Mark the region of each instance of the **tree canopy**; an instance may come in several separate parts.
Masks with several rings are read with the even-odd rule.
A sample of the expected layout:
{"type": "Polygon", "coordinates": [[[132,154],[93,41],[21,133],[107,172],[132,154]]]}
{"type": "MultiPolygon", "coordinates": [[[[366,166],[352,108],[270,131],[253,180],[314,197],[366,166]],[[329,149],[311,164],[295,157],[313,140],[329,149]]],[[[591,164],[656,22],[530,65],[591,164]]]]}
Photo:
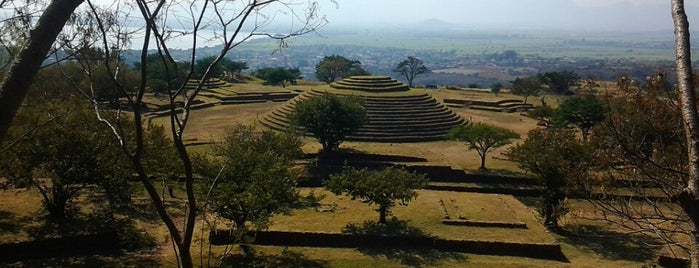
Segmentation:
{"type": "Polygon", "coordinates": [[[592,154],[589,147],[577,140],[573,131],[566,129],[551,128],[547,129],[535,129],[529,132],[527,138],[521,143],[510,148],[506,154],[510,160],[517,162],[519,167],[536,175],[540,184],[544,187],[540,209],[546,225],[554,228],[558,226],[558,219],[566,213],[567,209],[563,202],[570,189],[575,189],[575,185],[587,178],[587,171],[592,165],[592,154]]]}
{"type": "Polygon", "coordinates": [[[476,150],[481,159],[480,170],[486,170],[485,162],[487,153],[493,149],[501,147],[511,143],[513,139],[518,139],[519,135],[511,130],[480,123],[479,124],[464,126],[458,126],[449,131],[447,136],[449,139],[466,142],[469,150],[476,150]]]}
{"type": "Polygon", "coordinates": [[[315,69],[316,77],[319,81],[329,83],[352,76],[363,75],[368,75],[369,73],[362,67],[360,62],[356,60],[350,60],[342,56],[337,55],[325,56],[316,66],[315,69]]]}
{"type": "MultiPolygon", "coordinates": [[[[209,71],[209,77],[213,77],[222,78],[228,75],[233,74],[240,74],[244,70],[248,68],[247,63],[240,61],[233,61],[227,58],[222,58],[219,62],[214,68],[209,71]]],[[[198,78],[200,78],[204,75],[211,64],[215,59],[216,61],[216,56],[210,56],[197,60],[194,65],[194,70],[193,75],[198,78]]]]}
{"type": "Polygon", "coordinates": [[[228,130],[222,142],[215,146],[212,154],[199,159],[197,172],[204,176],[207,183],[202,195],[209,194],[209,199],[212,210],[218,215],[233,222],[239,242],[247,242],[245,236],[250,229],[258,230],[266,227],[271,216],[289,209],[300,198],[296,187],[298,175],[292,171],[293,161],[302,155],[300,138],[289,133],[283,133],[266,130],[258,133],[253,127],[238,125],[228,130]]]}
{"type": "Polygon", "coordinates": [[[560,71],[558,72],[550,72],[542,73],[538,74],[538,78],[543,84],[547,85],[550,92],[554,94],[571,94],[570,88],[579,85],[580,77],[573,71],[560,71]]]}
{"type": "Polygon", "coordinates": [[[517,95],[524,97],[524,104],[527,104],[528,97],[533,96],[538,96],[541,92],[542,88],[542,84],[538,79],[534,77],[521,78],[517,77],[512,83],[511,89],[511,93],[517,95]]]}
{"type": "Polygon", "coordinates": [[[285,88],[287,84],[295,85],[298,80],[302,79],[301,73],[298,68],[287,68],[279,67],[275,68],[269,67],[256,70],[253,74],[256,77],[265,80],[264,85],[280,85],[285,88]]]}
{"type": "Polygon", "coordinates": [[[527,112],[528,116],[539,120],[537,124],[537,125],[544,126],[549,126],[551,123],[551,118],[554,114],[554,110],[551,106],[545,105],[543,106],[537,106],[527,112]]]}
{"type": "Polygon", "coordinates": [[[504,86],[500,83],[499,82],[497,83],[492,84],[490,88],[492,93],[496,96],[497,96],[499,92],[503,89],[504,86]]]}
{"type": "Polygon", "coordinates": [[[428,182],[424,176],[409,172],[403,168],[392,167],[388,167],[379,171],[370,171],[366,169],[359,170],[352,168],[347,168],[340,174],[331,175],[324,187],[335,194],[345,194],[354,198],[361,198],[371,205],[375,204],[379,206],[376,210],[379,214],[379,223],[386,224],[386,216],[390,215],[391,208],[395,206],[397,202],[401,205],[406,205],[418,195],[415,190],[423,188],[428,182]]]}
{"type": "Polygon", "coordinates": [[[323,148],[323,152],[329,152],[338,148],[341,143],[347,136],[361,127],[367,119],[366,111],[363,98],[356,96],[343,96],[328,93],[314,97],[297,102],[293,112],[289,114],[289,118],[292,124],[298,127],[303,127],[306,132],[310,132],[321,144],[323,148]]]}
{"type": "MultiPolygon", "coordinates": [[[[106,184],[110,175],[115,180],[125,180],[129,173],[117,167],[127,163],[126,158],[121,156],[115,141],[105,129],[101,128],[95,119],[90,120],[90,109],[74,99],[63,104],[45,105],[35,107],[35,111],[22,110],[40,115],[45,112],[56,113],[56,117],[39,119],[47,122],[10,149],[4,157],[4,175],[15,184],[34,187],[40,192],[44,207],[53,219],[63,219],[67,217],[67,209],[73,199],[89,184],[106,184]]],[[[27,126],[33,122],[22,122],[18,120],[18,124],[27,126]]],[[[127,191],[127,188],[119,191],[127,191]]]]}
{"type": "Polygon", "coordinates": [[[565,126],[570,124],[574,125],[580,129],[582,133],[583,140],[587,140],[591,128],[600,123],[604,118],[604,104],[594,95],[584,95],[582,96],[574,96],[563,101],[555,111],[552,120],[555,125],[561,126],[565,126]]]}
{"type": "Polygon", "coordinates": [[[423,61],[420,59],[409,55],[408,59],[402,61],[397,64],[393,71],[403,76],[408,82],[408,87],[413,87],[413,81],[415,77],[421,74],[428,73],[429,69],[425,66],[423,61]]]}
{"type": "MultiPolygon", "coordinates": [[[[18,142],[8,148],[0,158],[0,176],[5,176],[13,185],[36,188],[41,195],[44,207],[53,219],[63,219],[69,216],[72,202],[88,185],[97,185],[105,192],[111,207],[121,207],[129,205],[131,199],[128,181],[131,176],[128,158],[122,153],[117,140],[107,128],[102,127],[93,114],[92,107],[75,96],[67,95],[63,92],[51,97],[34,97],[20,111],[10,133],[10,137],[18,142]]],[[[171,167],[175,152],[169,147],[162,127],[151,126],[145,135],[149,138],[149,144],[144,156],[149,170],[166,178],[170,173],[176,170],[171,167]]]]}

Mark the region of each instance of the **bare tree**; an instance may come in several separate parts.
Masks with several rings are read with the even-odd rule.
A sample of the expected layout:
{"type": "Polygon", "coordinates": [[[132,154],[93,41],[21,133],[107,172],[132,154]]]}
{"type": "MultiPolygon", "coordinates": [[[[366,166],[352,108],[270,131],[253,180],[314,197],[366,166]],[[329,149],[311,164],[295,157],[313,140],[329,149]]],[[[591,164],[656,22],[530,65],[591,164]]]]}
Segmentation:
{"type": "Polygon", "coordinates": [[[631,233],[641,233],[652,237],[655,241],[648,241],[646,246],[664,249],[664,254],[683,256],[686,252],[691,257],[692,265],[696,265],[694,257],[696,253],[695,242],[697,216],[694,196],[688,190],[694,178],[689,167],[692,158],[687,155],[689,144],[684,126],[686,124],[681,103],[673,92],[666,92],[651,78],[645,86],[627,84],[623,78],[619,80],[619,91],[624,95],[605,98],[605,118],[599,126],[594,129],[594,134],[589,143],[594,148],[595,164],[589,178],[573,182],[573,187],[582,187],[575,192],[585,192],[589,194],[589,201],[597,207],[595,219],[603,219],[631,233]]]}
{"type": "MultiPolygon", "coordinates": [[[[109,126],[122,145],[122,149],[129,157],[137,175],[167,228],[174,244],[179,266],[192,268],[193,262],[190,249],[194,233],[197,214],[202,208],[195,195],[192,162],[185,144],[185,129],[192,116],[191,107],[219,62],[235,47],[256,36],[269,37],[279,40],[281,47],[287,38],[312,32],[326,23],[325,19],[317,14],[318,2],[308,2],[303,13],[299,12],[302,3],[278,0],[224,1],[189,1],[179,2],[136,0],[135,11],[141,15],[139,19],[145,27],[139,31],[144,37],[139,49],[141,58],[139,82],[132,88],[119,78],[123,73],[116,61],[128,34],[118,22],[118,15],[111,15],[109,7],[103,9],[89,2],[89,10],[93,19],[96,32],[100,33],[100,49],[104,54],[104,66],[112,75],[112,83],[119,92],[134,120],[135,134],[134,143],[130,144],[120,120],[109,116],[95,96],[94,91],[85,93],[94,105],[97,116],[105,125],[109,126]],[[147,89],[146,85],[149,75],[147,71],[149,49],[154,49],[166,66],[173,67],[168,72],[170,77],[183,77],[168,81],[167,94],[169,101],[170,129],[179,158],[186,197],[183,225],[176,224],[176,220],[165,203],[165,196],[160,195],[143,163],[144,145],[147,141],[143,136],[144,98],[147,89]],[[195,79],[193,75],[199,44],[206,38],[220,42],[220,50],[201,77],[195,79]],[[177,38],[187,36],[191,41],[188,65],[181,71],[170,51],[177,38]],[[287,34],[274,34],[264,31],[271,21],[286,16],[293,27],[287,34]],[[185,87],[191,79],[196,81],[194,88],[185,87]],[[185,30],[174,30],[170,25],[179,25],[185,30]],[[213,37],[204,37],[204,31],[213,32],[213,37]]],[[[84,35],[88,40],[92,35],[84,35]]]]}
{"type": "Polygon", "coordinates": [[[97,117],[114,135],[132,164],[134,172],[142,183],[156,210],[169,232],[177,256],[178,266],[194,267],[190,251],[197,214],[202,208],[194,193],[194,178],[190,156],[185,145],[185,129],[192,116],[191,107],[215,68],[230,51],[250,38],[263,37],[277,39],[281,49],[288,38],[312,32],[328,22],[318,14],[318,1],[272,0],[219,1],[212,0],[182,1],[149,0],[119,1],[107,4],[87,1],[82,10],[78,8],[85,0],[52,0],[45,10],[40,1],[0,1],[0,8],[7,7],[25,29],[33,28],[26,37],[28,43],[22,46],[23,38],[11,37],[22,48],[6,72],[0,88],[0,140],[4,139],[13,117],[24,98],[33,78],[51,50],[74,54],[73,60],[82,66],[88,85],[74,83],[75,87],[92,103],[97,117]],[[168,81],[168,104],[172,142],[178,153],[183,184],[186,194],[182,222],[172,214],[164,195],[160,195],[152,179],[153,174],[144,163],[144,149],[149,141],[144,131],[144,99],[148,77],[146,56],[154,51],[165,64],[169,77],[178,78],[168,81]],[[217,43],[220,49],[201,77],[196,79],[194,88],[185,87],[193,76],[198,49],[205,40],[208,44],[217,43]],[[99,71],[107,69],[108,79],[119,100],[119,110],[115,113],[98,98],[99,71]],[[126,49],[140,50],[141,62],[136,84],[128,83],[126,68],[119,60],[121,51],[126,49]],[[170,49],[188,39],[190,51],[186,67],[176,64],[170,49]],[[271,30],[271,22],[286,19],[288,32],[280,35],[279,30],[271,30]],[[120,120],[128,114],[133,120],[133,126],[122,125],[128,120],[120,120]],[[9,7],[13,3],[26,4],[25,8],[9,7]],[[134,29],[126,25],[143,25],[142,29],[134,29]],[[31,20],[38,15],[40,19],[34,24],[31,20]],[[70,20],[69,27],[63,27],[70,20]]]}

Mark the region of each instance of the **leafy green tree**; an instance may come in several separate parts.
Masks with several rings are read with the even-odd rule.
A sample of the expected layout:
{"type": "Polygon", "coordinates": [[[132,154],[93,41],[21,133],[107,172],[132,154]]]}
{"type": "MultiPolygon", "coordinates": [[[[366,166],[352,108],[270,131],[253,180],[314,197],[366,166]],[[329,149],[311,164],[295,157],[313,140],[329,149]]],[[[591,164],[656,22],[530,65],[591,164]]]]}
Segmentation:
{"type": "Polygon", "coordinates": [[[540,184],[544,187],[540,208],[546,226],[553,228],[558,227],[558,219],[567,212],[564,201],[569,190],[574,188],[582,179],[586,178],[587,171],[591,166],[592,160],[591,153],[587,146],[576,139],[573,131],[566,129],[550,128],[548,129],[536,129],[529,132],[526,141],[508,149],[506,154],[510,160],[517,162],[520,167],[536,175],[540,184]]]}
{"type": "Polygon", "coordinates": [[[253,127],[238,125],[228,131],[222,143],[215,147],[211,156],[200,158],[197,172],[203,175],[209,183],[204,193],[208,193],[209,202],[213,210],[220,216],[233,222],[239,242],[247,243],[245,236],[250,229],[259,230],[267,227],[270,216],[288,210],[299,198],[296,186],[297,182],[297,175],[292,172],[293,161],[301,156],[301,142],[298,137],[287,133],[281,133],[269,131],[256,132],[253,127]]]}
{"type": "Polygon", "coordinates": [[[554,114],[554,109],[547,105],[543,105],[545,106],[538,106],[531,110],[527,113],[529,117],[535,118],[539,120],[540,121],[536,124],[538,125],[543,126],[549,126],[551,122],[551,118],[554,114]]]}
{"type": "Polygon", "coordinates": [[[338,148],[342,141],[349,135],[361,127],[367,119],[366,110],[364,106],[364,101],[361,97],[355,96],[344,96],[327,93],[323,95],[314,97],[297,102],[293,112],[289,114],[289,119],[292,124],[298,127],[303,127],[306,132],[310,132],[321,144],[323,148],[323,152],[329,152],[338,148]]]}
{"type": "Polygon", "coordinates": [[[283,87],[285,87],[287,83],[294,85],[296,84],[296,81],[302,79],[300,70],[297,68],[284,68],[280,67],[274,68],[269,67],[265,68],[259,69],[253,73],[253,76],[265,80],[264,85],[280,85],[283,87]]]}
{"type": "Polygon", "coordinates": [[[418,195],[415,190],[423,188],[428,182],[424,176],[409,172],[403,168],[389,167],[380,171],[371,171],[364,169],[359,170],[352,168],[347,168],[340,174],[330,176],[330,180],[326,182],[325,187],[336,195],[345,194],[354,198],[361,198],[371,205],[375,204],[379,206],[376,210],[379,214],[379,223],[386,224],[386,216],[390,215],[391,209],[397,204],[406,205],[418,195]]]}
{"type": "Polygon", "coordinates": [[[246,62],[242,61],[227,61],[223,63],[226,67],[226,69],[235,73],[239,74],[243,71],[247,69],[249,69],[249,67],[246,62]]]}
{"type": "MultiPolygon", "coordinates": [[[[244,62],[237,62],[224,57],[218,63],[209,73],[209,77],[223,78],[225,76],[229,74],[240,74],[244,70],[248,68],[247,64],[244,62]]],[[[204,75],[211,64],[216,60],[216,56],[212,56],[200,59],[195,62],[193,75],[198,78],[200,78],[204,75]]]]}
{"type": "Polygon", "coordinates": [[[8,150],[2,157],[3,173],[9,180],[18,185],[35,187],[41,195],[43,205],[52,219],[63,219],[67,217],[71,202],[89,185],[100,185],[105,189],[112,202],[129,200],[128,196],[122,196],[130,191],[126,182],[130,174],[123,166],[128,166],[128,161],[122,154],[115,139],[94,117],[89,106],[73,98],[24,108],[19,114],[11,133],[28,128],[35,127],[34,131],[23,137],[19,143],[8,150]],[[41,121],[41,125],[31,125],[36,121],[41,121]],[[48,119],[45,114],[55,114],[48,119]]]}
{"type": "Polygon", "coordinates": [[[582,133],[583,140],[587,140],[588,135],[591,128],[599,124],[604,118],[604,105],[595,95],[586,95],[582,96],[577,96],[564,100],[555,111],[552,119],[554,124],[560,126],[566,126],[570,124],[574,125],[580,129],[582,133]]]}
{"type": "Polygon", "coordinates": [[[578,86],[580,78],[574,71],[562,71],[558,72],[547,72],[542,74],[538,74],[538,78],[542,83],[547,85],[550,92],[556,94],[570,94],[570,87],[578,86]]]}
{"type": "Polygon", "coordinates": [[[413,87],[413,81],[415,77],[421,74],[428,73],[429,69],[425,66],[423,61],[420,59],[415,57],[409,56],[408,59],[404,60],[397,64],[393,71],[403,76],[408,82],[409,87],[413,87]]]}
{"type": "Polygon", "coordinates": [[[360,62],[356,60],[350,60],[342,56],[337,55],[325,56],[324,59],[317,64],[315,69],[316,77],[319,81],[329,83],[352,76],[363,75],[368,75],[369,73],[364,69],[362,67],[360,62]]]}
{"type": "MultiPolygon", "coordinates": [[[[144,69],[147,74],[146,85],[150,91],[157,93],[165,93],[171,90],[175,90],[181,82],[185,80],[188,68],[187,63],[178,62],[165,60],[162,56],[157,53],[151,53],[146,56],[145,65],[145,69],[142,62],[135,62],[132,68],[133,72],[140,72],[142,68],[144,69]]],[[[120,92],[118,87],[116,87],[112,84],[113,90],[120,92]]]]}
{"type": "Polygon", "coordinates": [[[518,134],[508,129],[498,127],[479,123],[479,124],[464,126],[458,126],[449,131],[447,138],[454,140],[467,142],[469,150],[476,150],[481,159],[480,170],[486,170],[485,162],[487,153],[492,150],[509,144],[515,139],[519,138],[518,134]]]}
{"type": "Polygon", "coordinates": [[[496,96],[498,96],[498,93],[502,90],[504,86],[501,83],[497,82],[499,83],[495,83],[489,88],[491,88],[491,92],[496,96]]]}
{"type": "MultiPolygon", "coordinates": [[[[149,80],[159,80],[162,82],[156,82],[170,84],[177,81],[183,80],[185,76],[185,72],[187,69],[187,64],[164,60],[162,56],[157,53],[151,53],[146,56],[146,65],[145,69],[149,80]]],[[[136,62],[133,69],[139,71],[143,65],[141,62],[136,62]]]]}
{"type": "Polygon", "coordinates": [[[538,79],[534,77],[520,78],[518,77],[512,82],[511,93],[517,95],[524,97],[524,104],[527,104],[528,97],[533,96],[538,96],[541,92],[542,88],[542,84],[538,79]]]}

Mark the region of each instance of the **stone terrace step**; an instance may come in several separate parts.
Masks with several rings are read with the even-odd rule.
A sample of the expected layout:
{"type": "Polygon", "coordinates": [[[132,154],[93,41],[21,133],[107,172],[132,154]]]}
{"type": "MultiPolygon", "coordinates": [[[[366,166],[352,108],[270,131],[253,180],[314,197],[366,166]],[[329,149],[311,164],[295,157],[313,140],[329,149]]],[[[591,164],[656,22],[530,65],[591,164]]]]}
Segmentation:
{"type": "MultiPolygon", "coordinates": [[[[450,129],[456,126],[466,124],[465,120],[429,95],[423,94],[396,96],[365,96],[365,106],[367,110],[368,122],[356,132],[348,137],[347,140],[354,141],[383,142],[417,142],[443,140],[450,129]]],[[[261,118],[260,124],[273,129],[284,130],[289,129],[290,124],[287,117],[293,110],[296,102],[325,94],[335,94],[317,90],[311,90],[303,93],[261,118]]],[[[391,78],[371,77],[353,77],[352,80],[371,81],[384,81],[391,78]]]]}
{"type": "Polygon", "coordinates": [[[381,76],[354,76],[342,80],[331,83],[330,86],[335,89],[352,90],[368,92],[391,92],[408,91],[410,87],[389,77],[381,76]]]}

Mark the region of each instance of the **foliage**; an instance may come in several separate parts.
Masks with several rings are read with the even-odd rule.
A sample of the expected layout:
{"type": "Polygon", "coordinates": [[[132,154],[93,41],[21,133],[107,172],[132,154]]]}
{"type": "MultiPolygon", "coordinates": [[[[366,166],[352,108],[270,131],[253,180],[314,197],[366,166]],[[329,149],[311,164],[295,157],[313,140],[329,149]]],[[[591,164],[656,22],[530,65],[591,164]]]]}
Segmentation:
{"type": "Polygon", "coordinates": [[[551,118],[554,114],[554,109],[547,105],[543,106],[538,106],[528,111],[527,114],[530,117],[538,119],[539,121],[536,125],[547,126],[550,124],[550,120],[551,118]]]}
{"type": "Polygon", "coordinates": [[[606,213],[606,219],[616,227],[635,233],[642,233],[653,236],[665,243],[686,251],[690,251],[689,247],[683,244],[683,240],[678,234],[691,234],[691,220],[681,208],[681,197],[688,182],[687,169],[686,144],[683,128],[683,121],[676,100],[669,97],[674,93],[655,90],[647,90],[647,85],[626,87],[620,90],[623,94],[609,99],[605,108],[606,114],[599,126],[594,128],[594,134],[589,141],[596,153],[595,169],[599,171],[588,182],[586,192],[590,193],[590,200],[597,209],[606,213]],[[643,200],[665,200],[668,202],[633,202],[632,199],[643,200]],[[624,197],[616,194],[621,190],[627,193],[624,197]],[[672,225],[662,224],[671,221],[672,225]]]}
{"type": "Polygon", "coordinates": [[[425,66],[423,61],[420,59],[409,55],[408,59],[402,61],[397,64],[393,71],[405,77],[408,82],[408,87],[413,87],[413,81],[415,77],[421,74],[428,73],[429,69],[425,66]]]}
{"type": "Polygon", "coordinates": [[[521,78],[517,77],[512,83],[511,89],[511,93],[517,95],[524,97],[524,104],[528,103],[527,102],[529,96],[537,96],[541,93],[542,87],[541,83],[538,79],[534,77],[521,78]]]}
{"type": "Polygon", "coordinates": [[[93,116],[89,107],[73,98],[31,107],[24,107],[17,119],[11,133],[16,132],[19,136],[24,128],[37,128],[8,151],[3,157],[3,169],[6,177],[18,186],[34,186],[41,194],[44,207],[53,219],[63,219],[67,217],[67,209],[80,192],[89,185],[99,185],[106,189],[111,201],[124,199],[120,194],[129,194],[128,184],[124,181],[131,175],[123,167],[128,165],[111,134],[101,127],[93,116]],[[55,113],[50,119],[44,115],[55,113]],[[41,126],[32,125],[41,120],[41,126]]]}
{"type": "Polygon", "coordinates": [[[346,168],[341,174],[331,175],[330,180],[326,182],[325,187],[335,194],[345,194],[354,198],[360,198],[366,201],[371,205],[375,204],[379,206],[376,210],[379,214],[379,223],[386,224],[386,218],[390,213],[391,208],[395,206],[397,201],[401,205],[405,205],[418,196],[415,190],[422,188],[427,185],[427,180],[424,176],[409,172],[403,168],[389,167],[379,171],[370,171],[366,169],[359,170],[352,168],[346,168]]]}
{"type": "Polygon", "coordinates": [[[497,83],[492,84],[490,88],[492,93],[496,96],[497,96],[499,92],[503,89],[504,86],[500,83],[499,82],[497,83]]]}
{"type": "Polygon", "coordinates": [[[580,129],[582,133],[583,140],[587,140],[591,128],[600,123],[604,118],[604,104],[594,95],[584,95],[582,96],[574,96],[563,101],[555,111],[552,120],[555,125],[560,126],[574,125],[580,129]]]}
{"type": "Polygon", "coordinates": [[[153,53],[146,56],[145,66],[140,62],[134,63],[134,70],[138,71],[144,68],[148,76],[147,84],[153,92],[165,92],[169,89],[174,89],[176,81],[184,81],[186,76],[185,71],[188,66],[184,63],[179,63],[167,60],[158,53],[153,53]]]}
{"type": "Polygon", "coordinates": [[[364,107],[364,101],[361,97],[355,96],[343,96],[326,93],[324,95],[310,98],[298,102],[295,107],[289,118],[293,125],[305,128],[306,131],[312,133],[315,138],[321,143],[324,152],[328,152],[337,149],[346,136],[357,130],[364,124],[367,119],[366,110],[364,107]]]}
{"type": "Polygon", "coordinates": [[[520,144],[510,148],[506,153],[510,160],[517,162],[519,167],[536,175],[540,184],[544,187],[540,209],[546,225],[554,228],[558,226],[558,219],[565,214],[567,210],[564,203],[567,193],[585,178],[592,161],[592,153],[587,145],[576,140],[574,132],[566,129],[551,128],[549,129],[535,129],[529,132],[526,140],[520,144]]]}
{"type": "Polygon", "coordinates": [[[547,72],[542,74],[538,74],[538,78],[542,83],[547,85],[550,92],[556,94],[570,94],[570,88],[579,85],[579,76],[573,71],[562,71],[558,72],[547,72]]]}
{"type": "Polygon", "coordinates": [[[289,209],[291,205],[300,199],[296,187],[296,176],[292,171],[293,161],[301,155],[301,142],[299,138],[288,133],[279,133],[266,130],[259,133],[255,131],[253,127],[238,125],[228,131],[222,143],[215,147],[213,155],[199,158],[197,172],[205,177],[209,188],[204,190],[208,197],[212,210],[218,215],[226,219],[231,220],[239,238],[242,239],[250,227],[258,230],[266,227],[271,216],[289,209]]]}
{"type": "Polygon", "coordinates": [[[285,87],[287,83],[294,85],[296,84],[296,81],[302,79],[300,70],[297,68],[284,68],[280,67],[274,68],[269,67],[267,68],[263,68],[253,72],[253,76],[265,80],[264,85],[280,85],[283,87],[285,87]]]}
{"type": "Polygon", "coordinates": [[[320,81],[330,83],[339,79],[343,79],[351,76],[368,75],[369,73],[362,67],[360,62],[356,60],[350,60],[342,56],[335,55],[323,57],[323,60],[318,63],[315,68],[316,78],[320,81]]]}
{"type": "MultiPolygon", "coordinates": [[[[244,62],[233,61],[229,59],[224,57],[219,62],[214,68],[210,70],[209,77],[223,78],[231,76],[233,74],[240,74],[244,70],[248,68],[247,64],[244,62]]],[[[201,78],[205,73],[211,64],[216,59],[216,55],[200,59],[195,62],[193,76],[197,78],[201,78]]]]}
{"type": "Polygon", "coordinates": [[[485,161],[487,153],[492,150],[506,145],[511,143],[513,139],[518,139],[519,135],[511,130],[480,123],[479,124],[464,126],[459,126],[450,130],[447,137],[449,139],[466,142],[469,150],[476,150],[481,158],[480,170],[486,170],[485,161]]]}

